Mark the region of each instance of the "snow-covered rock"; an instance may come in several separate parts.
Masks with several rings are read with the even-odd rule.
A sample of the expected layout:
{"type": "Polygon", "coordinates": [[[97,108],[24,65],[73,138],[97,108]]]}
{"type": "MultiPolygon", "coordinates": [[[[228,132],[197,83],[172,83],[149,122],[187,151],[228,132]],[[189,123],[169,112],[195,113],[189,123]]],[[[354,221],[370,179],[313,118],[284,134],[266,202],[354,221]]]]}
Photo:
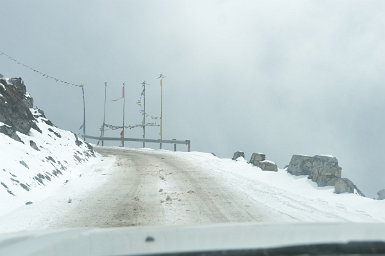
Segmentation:
{"type": "Polygon", "coordinates": [[[384,189],[382,190],[381,190],[377,193],[378,197],[378,200],[385,200],[385,189],[384,189]]]}
{"type": "Polygon", "coordinates": [[[236,151],[233,156],[232,160],[236,160],[241,157],[244,158],[245,158],[245,153],[242,151],[236,151]]]}
{"type": "MultiPolygon", "coordinates": [[[[0,202],[4,205],[13,205],[16,201],[20,204],[25,204],[19,200],[27,198],[30,191],[39,190],[44,191],[45,187],[64,182],[67,176],[73,169],[77,165],[95,156],[95,154],[91,146],[80,139],[76,135],[71,132],[60,129],[54,126],[50,120],[46,118],[43,111],[31,108],[33,100],[26,91],[24,83],[21,79],[0,79],[0,198],[0,202]]],[[[5,210],[2,206],[0,210],[5,210]]]]}

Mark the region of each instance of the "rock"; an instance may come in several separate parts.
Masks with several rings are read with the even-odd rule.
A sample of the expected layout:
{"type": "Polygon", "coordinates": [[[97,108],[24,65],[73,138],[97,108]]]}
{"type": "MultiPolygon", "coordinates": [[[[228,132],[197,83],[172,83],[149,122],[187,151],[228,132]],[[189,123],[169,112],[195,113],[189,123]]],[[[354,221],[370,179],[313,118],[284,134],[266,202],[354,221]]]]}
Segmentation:
{"type": "Polygon", "coordinates": [[[250,163],[256,166],[258,162],[263,161],[264,161],[266,157],[265,158],[265,154],[261,153],[253,153],[249,162],[250,163]]]}
{"type": "Polygon", "coordinates": [[[353,182],[346,178],[340,178],[336,181],[335,185],[335,189],[334,193],[338,194],[345,193],[354,193],[355,186],[353,183],[353,182]]]}
{"type": "Polygon", "coordinates": [[[311,156],[294,155],[291,160],[287,171],[294,175],[308,175],[309,179],[317,183],[319,187],[326,186],[334,186],[338,180],[341,176],[341,171],[343,168],[339,167],[337,158],[328,156],[317,156],[309,157],[311,156]]]}
{"type": "Polygon", "coordinates": [[[346,178],[339,178],[335,184],[335,189],[334,193],[338,194],[345,193],[355,193],[361,196],[365,197],[365,196],[357,187],[352,181],[346,178]]]}
{"type": "Polygon", "coordinates": [[[297,176],[304,175],[310,175],[311,173],[312,164],[311,163],[311,158],[313,157],[301,155],[293,155],[289,164],[288,169],[287,167],[287,172],[297,176]]]}
{"type": "Polygon", "coordinates": [[[378,200],[385,200],[385,189],[384,189],[382,190],[381,190],[377,193],[378,197],[378,200]]]}
{"type": "Polygon", "coordinates": [[[260,168],[264,171],[278,171],[278,167],[277,166],[274,162],[266,160],[266,158],[265,154],[261,153],[253,153],[249,162],[250,163],[260,168]]]}
{"type": "Polygon", "coordinates": [[[6,125],[2,125],[1,127],[0,125],[0,133],[2,133],[15,140],[19,142],[23,143],[19,136],[17,135],[16,130],[14,127],[6,125]]]}
{"type": "Polygon", "coordinates": [[[234,153],[232,160],[235,160],[239,158],[240,157],[246,158],[245,157],[245,156],[244,152],[240,151],[238,151],[234,153]]]}
{"type": "Polygon", "coordinates": [[[73,134],[75,137],[75,143],[77,146],[81,146],[83,144],[82,141],[79,140],[78,137],[74,132],[73,134]]]}
{"type": "Polygon", "coordinates": [[[26,90],[26,87],[22,79],[20,78],[11,78],[7,81],[11,84],[16,88],[17,94],[21,97],[24,104],[29,108],[33,108],[33,99],[26,90]]]}
{"type": "Polygon", "coordinates": [[[266,160],[262,161],[258,161],[256,166],[258,166],[260,168],[264,171],[272,171],[276,172],[278,171],[278,167],[277,166],[274,162],[266,160]]]}
{"type": "Polygon", "coordinates": [[[27,135],[32,127],[33,128],[41,132],[37,126],[35,122],[36,121],[33,115],[30,110],[33,104],[33,99],[26,92],[26,88],[21,78],[12,78],[7,80],[5,79],[0,79],[0,94],[2,95],[0,98],[0,122],[1,122],[15,128],[15,130],[22,133],[27,135]]]}
{"type": "Polygon", "coordinates": [[[337,158],[330,156],[315,156],[293,155],[287,170],[290,173],[297,176],[302,175],[308,175],[308,178],[317,183],[318,187],[329,186],[335,186],[335,193],[339,194],[342,193],[356,193],[362,196],[365,196],[355,185],[353,182],[345,178],[341,178],[341,172],[342,168],[338,164],[337,158]]]}
{"type": "Polygon", "coordinates": [[[40,151],[40,150],[37,145],[33,140],[30,140],[30,146],[34,149],[38,151],[40,151]]]}
{"type": "Polygon", "coordinates": [[[18,162],[26,168],[29,169],[29,166],[24,162],[26,161],[21,160],[23,161],[20,161],[18,162]]]}
{"type": "Polygon", "coordinates": [[[261,153],[253,153],[249,162],[250,163],[260,168],[264,171],[278,171],[278,167],[277,166],[274,162],[266,160],[266,158],[265,154],[261,153]]]}

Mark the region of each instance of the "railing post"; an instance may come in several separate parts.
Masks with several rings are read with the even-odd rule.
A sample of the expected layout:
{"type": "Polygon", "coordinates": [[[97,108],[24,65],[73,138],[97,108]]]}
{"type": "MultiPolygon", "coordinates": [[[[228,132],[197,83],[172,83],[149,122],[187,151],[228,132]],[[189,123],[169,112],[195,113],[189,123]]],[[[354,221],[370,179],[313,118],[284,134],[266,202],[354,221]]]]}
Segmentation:
{"type": "MultiPolygon", "coordinates": [[[[175,142],[174,144],[174,152],[176,152],[177,147],[175,142]]],[[[176,139],[171,139],[174,141],[176,141],[176,139]]]]}
{"type": "Polygon", "coordinates": [[[190,142],[190,140],[185,141],[187,142],[188,151],[189,153],[191,148],[189,147],[191,147],[190,142]]]}

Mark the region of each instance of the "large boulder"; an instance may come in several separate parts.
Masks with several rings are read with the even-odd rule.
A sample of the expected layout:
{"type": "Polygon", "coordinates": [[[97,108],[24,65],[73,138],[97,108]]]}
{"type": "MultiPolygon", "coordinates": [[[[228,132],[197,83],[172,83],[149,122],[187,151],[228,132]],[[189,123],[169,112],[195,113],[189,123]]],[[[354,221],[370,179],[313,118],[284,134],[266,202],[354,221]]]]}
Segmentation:
{"type": "Polygon", "coordinates": [[[253,153],[249,162],[250,163],[256,166],[260,161],[264,161],[266,158],[265,154],[261,153],[253,153]]]}
{"type": "Polygon", "coordinates": [[[357,194],[365,197],[365,196],[352,181],[346,178],[339,178],[335,184],[335,191],[333,191],[337,194],[346,193],[355,193],[357,194]]]}
{"type": "Polygon", "coordinates": [[[241,157],[244,158],[245,158],[245,156],[244,152],[240,151],[236,151],[233,156],[232,160],[236,160],[241,157]]]}
{"type": "Polygon", "coordinates": [[[346,178],[339,178],[335,184],[335,191],[333,191],[337,194],[346,193],[354,193],[355,187],[354,183],[353,182],[346,178]]]}
{"type": "Polygon", "coordinates": [[[278,171],[278,167],[277,166],[274,162],[266,160],[266,158],[265,154],[261,153],[253,153],[252,155],[249,163],[250,163],[260,168],[264,171],[278,171]]]}
{"type": "Polygon", "coordinates": [[[364,197],[364,195],[357,187],[353,182],[346,178],[341,178],[341,174],[342,168],[338,164],[337,158],[330,156],[315,156],[293,155],[287,170],[290,173],[297,176],[302,175],[307,175],[309,179],[317,183],[318,187],[329,186],[335,186],[335,193],[339,194],[342,193],[356,193],[364,197]]]}
{"type": "Polygon", "coordinates": [[[290,173],[294,175],[308,175],[309,179],[317,183],[319,187],[326,186],[334,186],[335,184],[341,176],[341,172],[342,168],[338,166],[338,161],[335,157],[327,156],[316,156],[310,157],[308,156],[294,155],[291,160],[287,170],[290,173]]]}
{"type": "Polygon", "coordinates": [[[304,175],[309,175],[311,174],[312,166],[312,160],[311,162],[312,157],[308,156],[300,155],[293,155],[290,162],[288,167],[287,170],[290,173],[297,176],[304,175]]]}
{"type": "Polygon", "coordinates": [[[378,195],[378,200],[385,200],[385,189],[384,189],[382,190],[381,190],[377,193],[378,195]]]}
{"type": "Polygon", "coordinates": [[[40,131],[35,122],[35,118],[29,109],[33,107],[33,100],[26,91],[26,88],[21,78],[13,78],[9,79],[0,79],[0,122],[1,122],[13,128],[17,131],[27,135],[32,127],[33,128],[40,131]]]}
{"type": "Polygon", "coordinates": [[[341,178],[341,172],[342,168],[340,167],[339,167],[337,158],[328,156],[315,156],[311,159],[313,159],[312,164],[313,165],[311,173],[308,177],[318,184],[318,186],[334,186],[338,179],[339,178],[341,178]]]}

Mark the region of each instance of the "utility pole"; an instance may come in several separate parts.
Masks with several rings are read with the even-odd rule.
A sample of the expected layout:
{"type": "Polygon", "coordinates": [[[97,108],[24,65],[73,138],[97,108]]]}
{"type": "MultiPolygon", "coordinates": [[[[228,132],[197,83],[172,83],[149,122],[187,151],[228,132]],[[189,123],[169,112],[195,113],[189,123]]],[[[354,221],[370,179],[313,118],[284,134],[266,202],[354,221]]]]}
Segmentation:
{"type": "Polygon", "coordinates": [[[83,138],[85,142],[86,139],[85,137],[86,133],[86,114],[85,101],[84,86],[83,84],[81,87],[82,91],[83,101],[83,138]]]}
{"type": "Polygon", "coordinates": [[[126,146],[125,145],[124,141],[125,135],[125,83],[123,83],[122,95],[123,97],[123,120],[122,135],[122,147],[126,146]]]}
{"type": "MultiPolygon", "coordinates": [[[[146,83],[144,80],[142,83],[143,89],[142,94],[143,92],[143,118],[142,122],[143,132],[143,139],[147,138],[146,137],[146,83]]],[[[145,148],[145,141],[143,141],[143,148],[145,148]]]]}
{"type": "Polygon", "coordinates": [[[161,94],[161,98],[160,115],[160,149],[162,149],[163,130],[163,78],[165,78],[166,77],[162,74],[160,74],[158,78],[159,79],[160,79],[161,94]]]}
{"type": "MultiPolygon", "coordinates": [[[[106,100],[107,96],[106,98],[107,90],[107,82],[105,82],[105,91],[104,106],[104,115],[103,120],[102,133],[101,137],[104,137],[105,128],[106,112],[106,100]]],[[[104,146],[104,140],[102,140],[102,146],[104,146]]]]}

